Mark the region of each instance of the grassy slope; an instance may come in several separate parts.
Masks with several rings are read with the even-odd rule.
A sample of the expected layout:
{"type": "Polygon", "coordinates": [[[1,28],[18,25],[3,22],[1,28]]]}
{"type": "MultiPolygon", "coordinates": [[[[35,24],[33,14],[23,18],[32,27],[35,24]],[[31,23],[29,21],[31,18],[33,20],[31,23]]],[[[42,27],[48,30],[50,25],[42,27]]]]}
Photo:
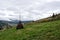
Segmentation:
{"type": "Polygon", "coordinates": [[[4,31],[0,31],[0,40],[60,40],[60,20],[56,20],[58,21],[47,22],[43,23],[36,23],[32,24],[34,23],[26,25],[25,24],[25,28],[20,30],[16,30],[15,28],[6,30],[4,31]]]}

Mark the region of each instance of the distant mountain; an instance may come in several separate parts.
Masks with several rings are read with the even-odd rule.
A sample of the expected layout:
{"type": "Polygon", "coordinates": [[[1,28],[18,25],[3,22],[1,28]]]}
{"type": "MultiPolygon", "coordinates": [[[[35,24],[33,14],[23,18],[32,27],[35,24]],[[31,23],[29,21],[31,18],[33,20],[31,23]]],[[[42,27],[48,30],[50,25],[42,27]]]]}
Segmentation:
{"type": "MultiPolygon", "coordinates": [[[[17,24],[20,22],[18,20],[14,20],[10,21],[0,20],[0,26],[2,23],[2,26],[8,24],[12,24],[10,25],[17,24]]],[[[22,23],[26,23],[31,22],[31,20],[29,21],[21,21],[22,23]]]]}
{"type": "Polygon", "coordinates": [[[33,21],[31,20],[27,21],[20,21],[23,23],[28,23],[33,21]]]}
{"type": "MultiPolygon", "coordinates": [[[[19,21],[20,20],[11,20],[10,23],[16,23],[16,25],[19,21]]],[[[23,23],[27,23],[33,21],[31,20],[27,20],[25,21],[21,21],[23,23]]]]}
{"type": "MultiPolygon", "coordinates": [[[[14,20],[10,21],[0,20],[0,29],[5,28],[10,28],[17,25],[19,22],[18,20],[14,20]]],[[[20,21],[23,23],[27,23],[32,21],[20,21]]]]}

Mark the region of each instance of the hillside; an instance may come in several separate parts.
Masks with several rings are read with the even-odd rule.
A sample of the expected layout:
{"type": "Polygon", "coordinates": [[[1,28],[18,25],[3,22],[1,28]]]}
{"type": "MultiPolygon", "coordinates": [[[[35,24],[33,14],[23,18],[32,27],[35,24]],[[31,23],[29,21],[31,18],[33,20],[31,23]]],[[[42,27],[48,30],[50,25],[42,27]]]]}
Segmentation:
{"type": "Polygon", "coordinates": [[[44,22],[48,22],[58,20],[60,20],[60,13],[58,14],[54,14],[51,16],[47,18],[44,18],[36,21],[34,21],[39,23],[44,22]]]}
{"type": "Polygon", "coordinates": [[[12,27],[13,26],[9,24],[9,21],[0,20],[0,30],[7,29],[8,29],[12,27]]]}
{"type": "Polygon", "coordinates": [[[60,14],[56,15],[55,14],[53,18],[53,16],[39,20],[35,21],[33,21],[24,25],[24,29],[16,30],[15,27],[8,29],[4,30],[0,30],[0,40],[60,40],[60,14]]]}
{"type": "Polygon", "coordinates": [[[43,23],[35,23],[29,24],[25,24],[24,29],[18,30],[15,29],[15,28],[4,30],[5,31],[0,31],[0,40],[60,40],[60,20],[56,20],[56,21],[47,22],[43,23]]]}

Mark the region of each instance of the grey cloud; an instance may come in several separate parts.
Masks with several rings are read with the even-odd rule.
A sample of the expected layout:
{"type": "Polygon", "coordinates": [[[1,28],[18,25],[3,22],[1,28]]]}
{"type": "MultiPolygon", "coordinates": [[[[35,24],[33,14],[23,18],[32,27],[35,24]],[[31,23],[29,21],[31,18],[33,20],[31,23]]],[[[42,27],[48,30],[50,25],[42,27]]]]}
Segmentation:
{"type": "Polygon", "coordinates": [[[1,13],[0,12],[0,16],[5,16],[7,14],[1,13]]]}
{"type": "Polygon", "coordinates": [[[60,2],[56,1],[48,3],[47,3],[40,7],[39,6],[40,9],[38,10],[44,10],[48,9],[49,10],[53,10],[60,9],[60,2]]]}
{"type": "MultiPolygon", "coordinates": [[[[60,1],[58,1],[46,2],[43,0],[0,0],[0,10],[2,10],[2,13],[0,15],[2,15],[2,16],[6,14],[7,16],[8,17],[4,16],[5,18],[3,19],[7,18],[7,21],[9,19],[19,19],[19,14],[20,16],[21,14],[21,19],[24,20],[28,20],[26,19],[31,20],[33,19],[34,20],[41,18],[43,17],[41,16],[45,17],[49,16],[49,12],[48,14],[49,11],[60,10],[60,1]],[[3,13],[4,11],[5,9],[5,13],[3,13]],[[35,10],[35,11],[34,12],[34,10],[35,10]],[[18,18],[17,18],[17,17],[18,17],[18,18]]],[[[46,1],[47,1],[48,0],[46,0],[46,1]]]]}
{"type": "Polygon", "coordinates": [[[14,11],[18,11],[18,9],[14,7],[9,7],[5,10],[14,11]]]}

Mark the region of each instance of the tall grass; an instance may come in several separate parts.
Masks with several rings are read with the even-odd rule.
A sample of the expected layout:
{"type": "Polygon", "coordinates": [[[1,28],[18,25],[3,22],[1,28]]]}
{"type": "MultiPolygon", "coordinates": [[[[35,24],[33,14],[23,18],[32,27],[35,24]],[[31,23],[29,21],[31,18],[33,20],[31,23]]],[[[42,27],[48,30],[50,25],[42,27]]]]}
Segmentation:
{"type": "Polygon", "coordinates": [[[38,23],[26,24],[24,27],[24,29],[18,30],[15,29],[15,28],[4,30],[6,31],[0,31],[0,40],[60,40],[60,20],[55,20],[57,21],[46,22],[42,23],[38,23]]]}

